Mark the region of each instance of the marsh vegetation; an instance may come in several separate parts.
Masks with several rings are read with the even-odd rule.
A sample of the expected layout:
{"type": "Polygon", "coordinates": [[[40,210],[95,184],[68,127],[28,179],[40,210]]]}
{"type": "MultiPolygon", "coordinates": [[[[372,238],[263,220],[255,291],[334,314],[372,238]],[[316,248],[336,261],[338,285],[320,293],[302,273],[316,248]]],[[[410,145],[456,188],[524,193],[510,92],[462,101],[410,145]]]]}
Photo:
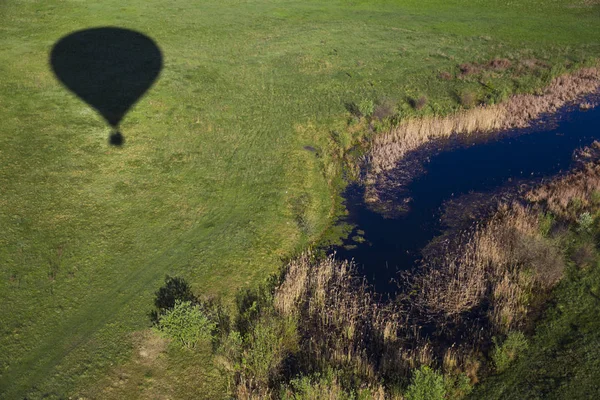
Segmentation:
{"type": "MultiPolygon", "coordinates": [[[[277,281],[266,294],[236,305],[236,292],[256,287],[267,275],[278,272],[290,257],[321,241],[340,211],[344,171],[358,173],[356,145],[367,147],[387,131],[430,117],[441,118],[496,103],[509,96],[535,93],[563,74],[594,66],[599,55],[597,6],[594,2],[531,0],[517,2],[452,0],[363,2],[254,0],[248,2],[177,0],[167,3],[149,0],[89,2],[48,0],[0,2],[0,183],[1,189],[0,303],[7,311],[0,315],[0,398],[225,398],[236,390],[302,393],[316,397],[330,388],[337,398],[359,386],[345,371],[355,368],[368,378],[370,393],[390,392],[392,387],[378,381],[383,371],[361,352],[365,347],[354,334],[333,331],[328,338],[352,338],[332,354],[317,346],[311,354],[295,317],[306,305],[284,317],[271,298],[283,281],[277,281]],[[106,26],[126,28],[146,35],[160,48],[164,63],[159,79],[119,124],[127,139],[122,147],[110,147],[105,141],[110,129],[102,118],[57,82],[48,63],[52,47],[71,32],[106,26]],[[184,278],[194,296],[156,311],[164,329],[149,330],[153,295],[167,275],[184,278]],[[213,298],[219,298],[231,318],[230,334],[224,335],[210,313],[213,298]],[[186,319],[202,328],[203,334],[169,342],[170,329],[186,319]],[[319,372],[315,353],[337,369],[319,372]],[[290,371],[308,365],[315,369],[307,375],[293,375],[290,371]],[[348,114],[345,104],[356,104],[357,115],[348,114]],[[226,354],[215,358],[214,347],[226,354]]],[[[398,378],[415,399],[421,384],[440,388],[440,369],[435,365],[398,378]]],[[[349,316],[359,329],[373,331],[376,345],[381,323],[349,316]]],[[[324,312],[313,301],[312,329],[332,327],[316,320],[324,312]]],[[[435,351],[414,348],[406,358],[437,357],[435,351]]],[[[351,298],[338,299],[340,307],[358,307],[351,298]]],[[[460,383],[448,383],[444,390],[462,390],[460,383]]],[[[367,294],[366,307],[380,307],[367,294]]],[[[379,314],[399,311],[377,308],[379,314]]]]}
{"type": "MultiPolygon", "coordinates": [[[[529,353],[532,333],[539,318],[554,318],[547,305],[559,283],[572,286],[573,275],[598,276],[598,251],[594,239],[598,233],[598,209],[600,205],[600,163],[588,160],[577,170],[547,183],[538,185],[510,203],[500,203],[489,217],[460,232],[455,232],[424,257],[418,269],[405,274],[395,297],[384,303],[356,272],[351,262],[305,253],[289,261],[279,276],[275,275],[258,288],[239,293],[232,327],[219,335],[220,346],[215,350],[215,356],[228,376],[230,393],[240,399],[311,399],[315,398],[382,399],[458,399],[468,397],[477,383],[492,375],[502,374],[529,353]]],[[[586,393],[597,390],[589,380],[586,393]]],[[[577,390],[573,383],[566,381],[566,387],[577,390]]],[[[588,154],[600,147],[596,142],[588,154]]],[[[511,395],[511,391],[503,390],[503,395],[511,395]]]]}

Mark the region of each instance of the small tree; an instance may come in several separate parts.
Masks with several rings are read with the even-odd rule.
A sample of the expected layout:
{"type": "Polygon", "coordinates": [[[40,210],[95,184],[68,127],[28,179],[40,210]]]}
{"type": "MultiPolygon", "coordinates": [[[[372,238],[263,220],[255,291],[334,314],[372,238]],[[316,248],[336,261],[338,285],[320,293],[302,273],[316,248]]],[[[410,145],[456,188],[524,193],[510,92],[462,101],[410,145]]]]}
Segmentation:
{"type": "Polygon", "coordinates": [[[168,275],[165,278],[165,283],[159,290],[155,292],[155,298],[154,302],[156,309],[150,313],[150,317],[153,323],[157,323],[161,315],[173,308],[178,300],[184,302],[198,303],[197,299],[193,294],[189,285],[183,278],[177,277],[172,277],[168,275]]]}
{"type": "Polygon", "coordinates": [[[426,366],[424,366],[414,372],[411,383],[407,389],[404,397],[408,400],[442,400],[445,398],[446,392],[443,376],[437,372],[426,366]]]}

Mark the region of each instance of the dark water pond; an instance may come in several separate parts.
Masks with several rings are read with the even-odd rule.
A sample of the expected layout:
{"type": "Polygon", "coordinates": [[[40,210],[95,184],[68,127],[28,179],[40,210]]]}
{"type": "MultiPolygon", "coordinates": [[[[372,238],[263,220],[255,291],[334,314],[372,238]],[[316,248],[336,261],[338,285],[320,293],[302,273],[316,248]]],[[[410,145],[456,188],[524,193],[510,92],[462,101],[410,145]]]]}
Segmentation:
{"type": "Polygon", "coordinates": [[[398,203],[409,195],[411,199],[406,212],[391,218],[371,210],[363,201],[363,190],[358,186],[349,187],[345,195],[348,214],[346,221],[355,227],[343,245],[335,248],[339,258],[355,260],[359,273],[365,276],[378,293],[393,293],[397,285],[391,281],[396,278],[398,271],[412,268],[421,257],[421,250],[445,228],[442,218],[446,203],[455,203],[456,199],[478,193],[485,198],[524,182],[538,181],[562,173],[575,164],[574,152],[600,138],[600,107],[586,111],[571,107],[562,110],[541,126],[506,132],[487,142],[446,145],[444,150],[431,151],[423,157],[423,172],[397,193],[398,203]]]}

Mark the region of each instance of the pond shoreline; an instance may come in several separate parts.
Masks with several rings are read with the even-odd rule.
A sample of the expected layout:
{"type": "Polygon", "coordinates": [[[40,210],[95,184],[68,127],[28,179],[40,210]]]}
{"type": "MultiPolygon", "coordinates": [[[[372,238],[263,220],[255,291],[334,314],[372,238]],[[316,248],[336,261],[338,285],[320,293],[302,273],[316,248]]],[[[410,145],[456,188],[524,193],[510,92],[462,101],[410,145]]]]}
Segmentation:
{"type": "MultiPolygon", "coordinates": [[[[442,238],[466,229],[476,221],[483,221],[493,213],[500,202],[509,202],[550,178],[555,179],[574,171],[585,157],[574,152],[600,138],[589,129],[595,120],[598,109],[584,110],[578,108],[578,103],[571,102],[552,114],[541,115],[541,119],[529,123],[528,127],[478,135],[453,135],[429,141],[418,148],[405,154],[396,167],[381,175],[376,186],[350,184],[344,195],[349,215],[341,221],[355,226],[343,245],[333,247],[337,257],[355,261],[360,275],[365,276],[378,293],[392,294],[396,289],[393,281],[400,270],[412,270],[422,260],[422,251],[427,247],[430,252],[442,238]],[[378,191],[377,201],[373,202],[369,195],[373,189],[378,191]]],[[[600,99],[600,93],[577,98],[578,102],[597,104],[600,99]]]]}
{"type": "Polygon", "coordinates": [[[527,128],[545,116],[555,113],[569,104],[580,103],[589,108],[595,104],[588,101],[585,97],[598,92],[600,85],[600,68],[593,67],[580,69],[574,73],[562,75],[556,78],[538,95],[528,94],[511,96],[506,102],[490,106],[481,106],[444,117],[429,117],[404,121],[382,134],[375,136],[361,167],[364,172],[360,182],[366,187],[365,196],[367,202],[374,203],[378,202],[380,189],[385,186],[387,172],[396,168],[411,153],[429,145],[437,140],[455,140],[462,137],[471,138],[495,136],[509,130],[527,128]]]}

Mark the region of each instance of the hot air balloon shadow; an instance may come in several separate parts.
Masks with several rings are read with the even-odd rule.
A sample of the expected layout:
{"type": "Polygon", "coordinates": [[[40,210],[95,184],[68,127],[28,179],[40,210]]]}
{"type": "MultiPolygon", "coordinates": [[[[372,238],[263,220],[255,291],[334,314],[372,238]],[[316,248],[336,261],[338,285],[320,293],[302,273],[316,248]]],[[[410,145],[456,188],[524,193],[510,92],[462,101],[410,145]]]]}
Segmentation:
{"type": "Polygon", "coordinates": [[[119,131],[119,125],[130,108],[141,98],[157,79],[163,66],[163,58],[160,49],[152,39],[138,32],[122,28],[108,27],[102,27],[76,31],[60,39],[54,46],[50,55],[50,64],[56,76],[67,88],[98,111],[113,129],[108,142],[114,145],[123,145],[124,137],[119,131]]]}

